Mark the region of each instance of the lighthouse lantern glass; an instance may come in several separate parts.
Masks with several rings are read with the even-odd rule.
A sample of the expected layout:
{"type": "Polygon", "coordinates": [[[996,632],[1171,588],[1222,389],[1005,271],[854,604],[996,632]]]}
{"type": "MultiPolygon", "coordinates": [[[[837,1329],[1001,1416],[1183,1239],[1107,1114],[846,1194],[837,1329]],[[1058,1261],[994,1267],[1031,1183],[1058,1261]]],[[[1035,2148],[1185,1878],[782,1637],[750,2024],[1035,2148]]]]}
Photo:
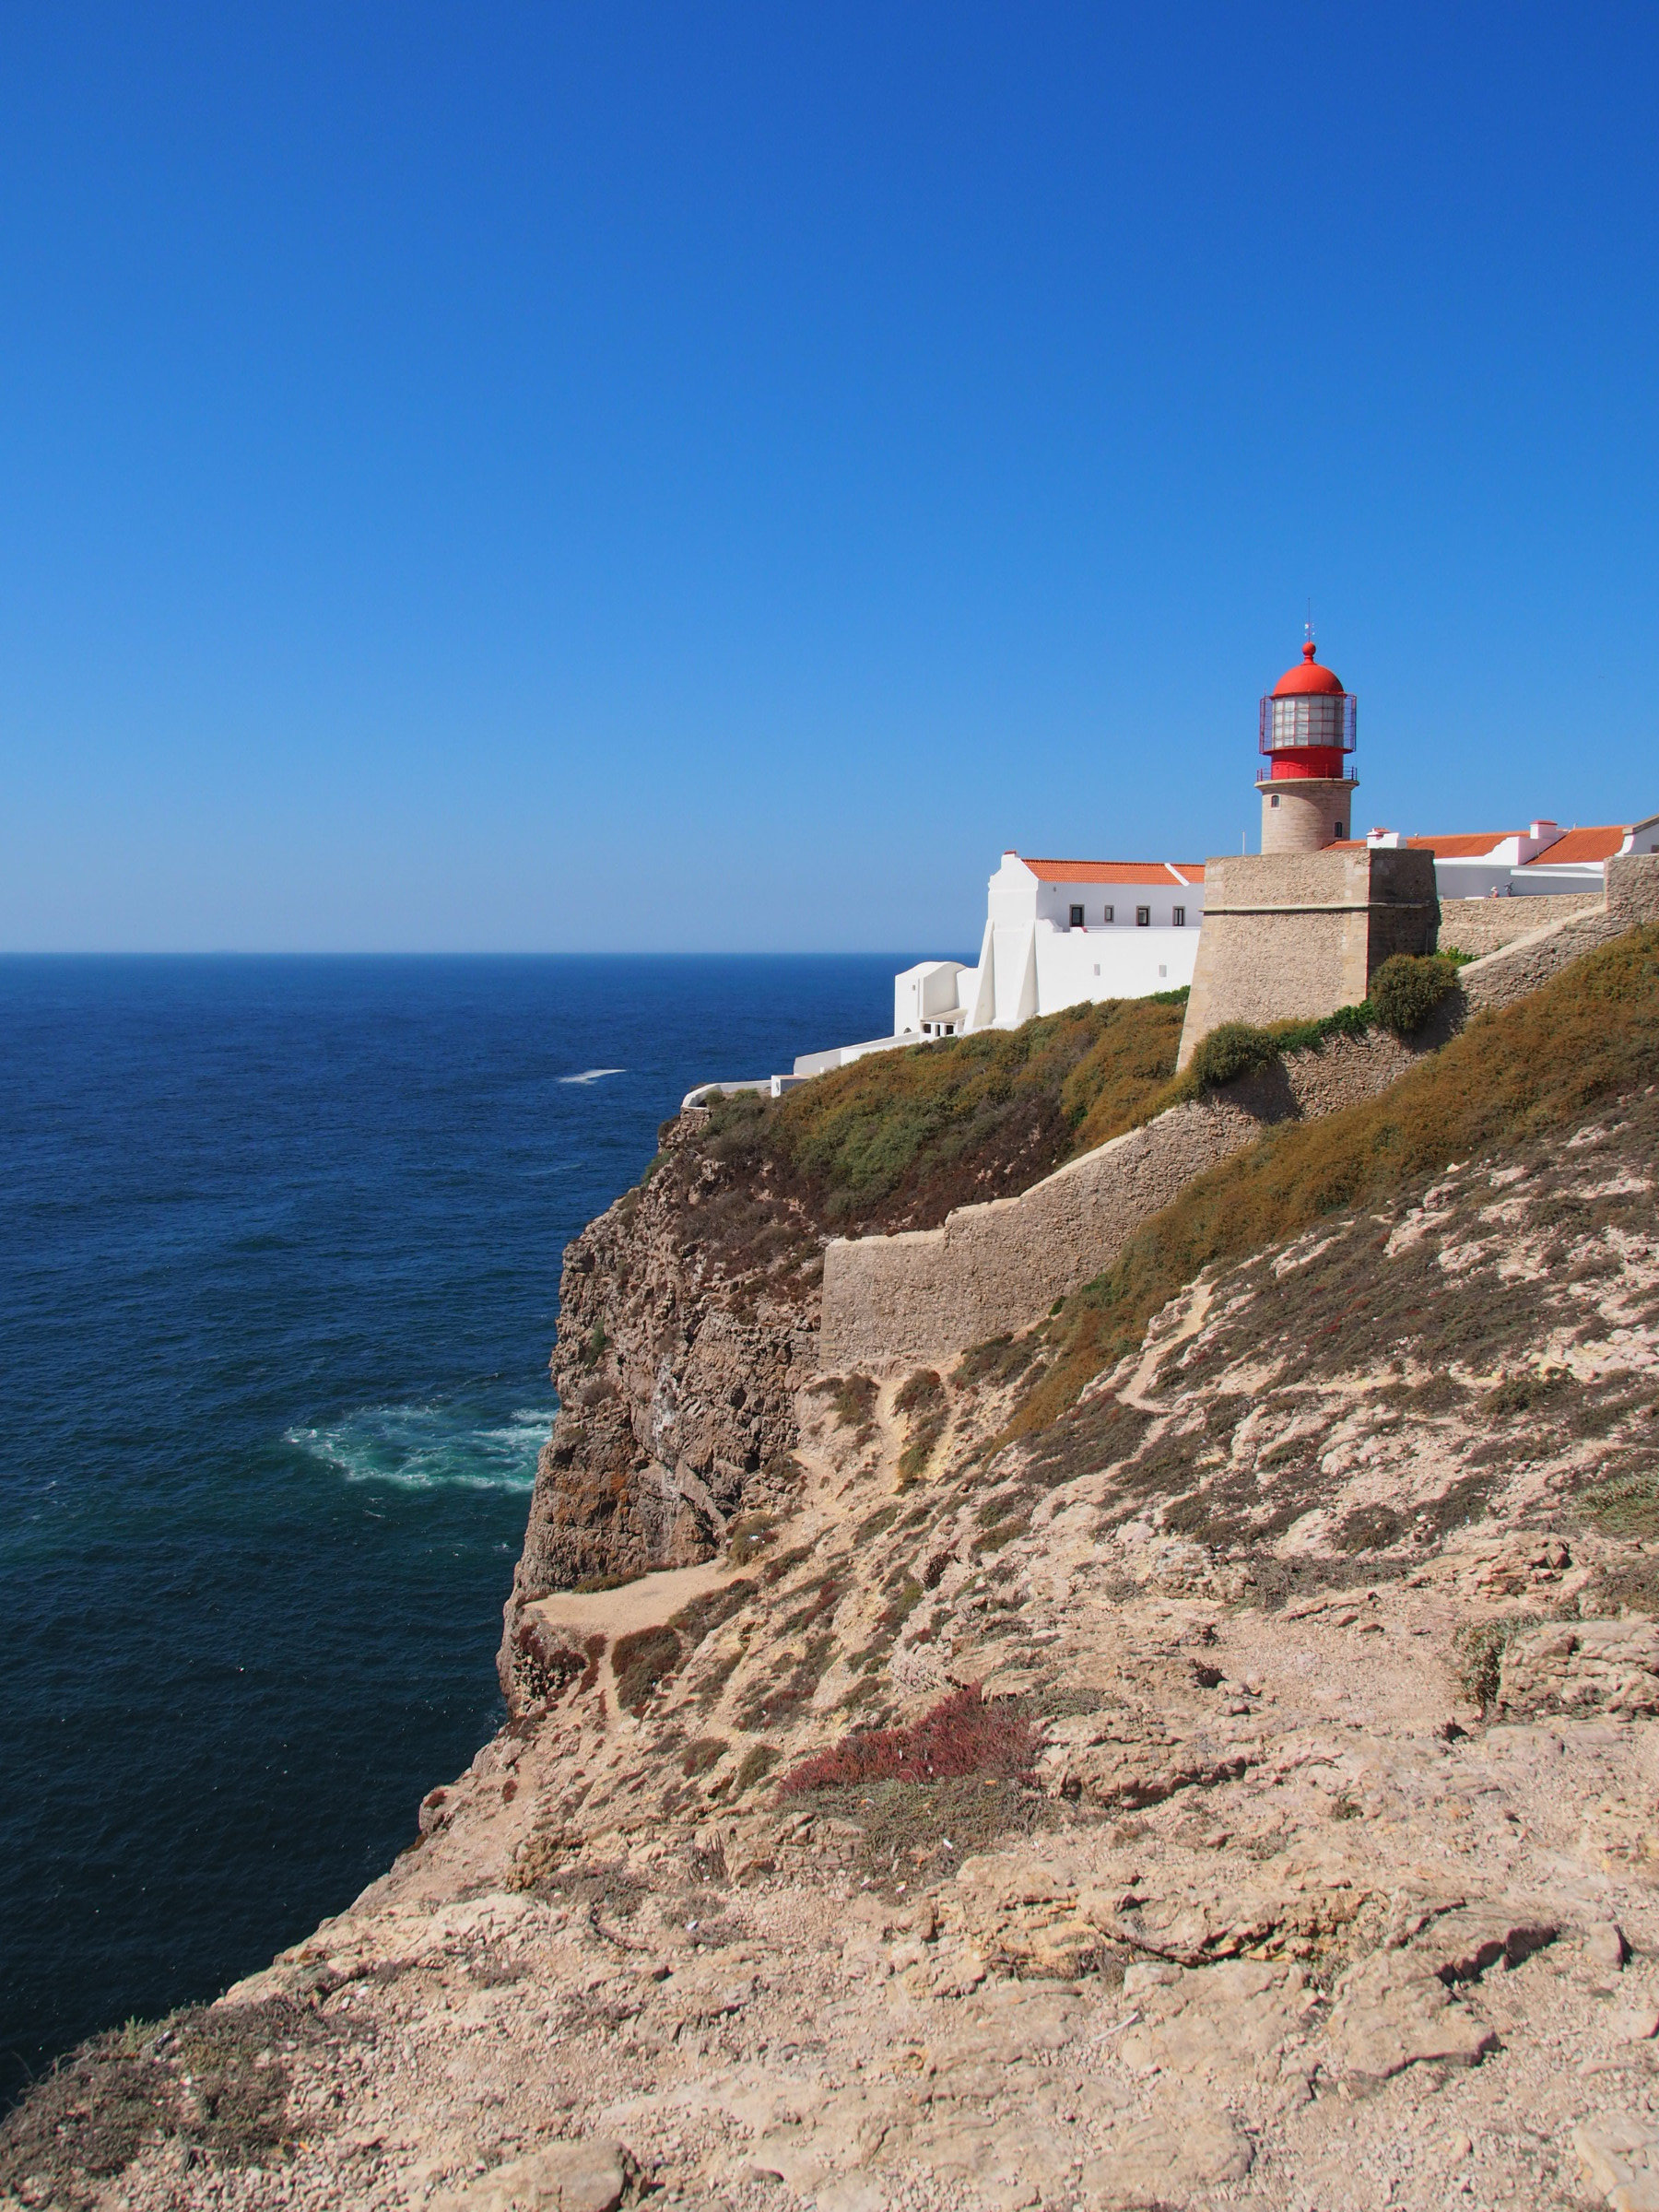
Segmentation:
{"type": "Polygon", "coordinates": [[[1339,695],[1274,699],[1272,743],[1276,748],[1304,746],[1338,747],[1343,743],[1343,698],[1339,695]]]}

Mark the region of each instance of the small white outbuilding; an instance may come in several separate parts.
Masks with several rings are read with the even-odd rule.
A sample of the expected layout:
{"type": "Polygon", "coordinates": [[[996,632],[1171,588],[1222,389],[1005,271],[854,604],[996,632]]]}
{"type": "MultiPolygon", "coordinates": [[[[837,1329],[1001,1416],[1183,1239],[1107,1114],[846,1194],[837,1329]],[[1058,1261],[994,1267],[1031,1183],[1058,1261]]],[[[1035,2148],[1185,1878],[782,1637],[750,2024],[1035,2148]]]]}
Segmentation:
{"type": "Polygon", "coordinates": [[[921,962],[895,977],[894,1035],[922,1037],[961,1034],[989,1028],[1012,1029],[1036,1015],[1087,1002],[1147,995],[1191,983],[1204,900],[1203,865],[1028,858],[1009,850],[989,880],[986,920],[977,965],[941,960],[921,962]]]}

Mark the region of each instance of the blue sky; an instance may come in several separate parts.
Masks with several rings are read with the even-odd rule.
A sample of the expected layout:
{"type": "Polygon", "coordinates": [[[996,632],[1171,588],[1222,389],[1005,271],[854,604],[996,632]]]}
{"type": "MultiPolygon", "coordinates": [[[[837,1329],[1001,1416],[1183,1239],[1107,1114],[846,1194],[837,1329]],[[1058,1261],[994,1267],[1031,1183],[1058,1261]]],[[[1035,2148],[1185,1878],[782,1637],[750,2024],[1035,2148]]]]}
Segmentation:
{"type": "Polygon", "coordinates": [[[1254,830],[1254,701],[1296,653],[1310,596],[1324,654],[1359,695],[1359,819],[1412,830],[1609,818],[1657,809],[1655,17],[1633,8],[707,5],[94,7],[64,0],[0,23],[0,946],[14,948],[971,949],[1000,849],[1099,856],[1203,857],[1254,830]]]}

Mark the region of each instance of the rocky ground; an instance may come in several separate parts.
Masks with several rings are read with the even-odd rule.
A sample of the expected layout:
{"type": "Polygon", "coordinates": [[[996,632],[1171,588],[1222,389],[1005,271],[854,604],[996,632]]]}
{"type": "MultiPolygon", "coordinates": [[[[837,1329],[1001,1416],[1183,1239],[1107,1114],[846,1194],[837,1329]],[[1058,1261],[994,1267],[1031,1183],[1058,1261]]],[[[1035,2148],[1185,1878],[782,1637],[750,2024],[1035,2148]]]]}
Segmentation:
{"type": "MultiPolygon", "coordinates": [[[[139,2207],[291,2205],[603,2211],[618,2202],[853,2212],[1075,2206],[1659,2206],[1659,1237],[1653,1197],[1659,1099],[1646,1091],[1571,1135],[1481,1161],[1193,1286],[1064,1418],[1020,1437],[1009,1426],[1049,1358],[1044,1331],[977,1349],[941,1375],[812,1377],[803,1358],[782,1358],[747,1450],[789,1456],[770,1502],[710,1503],[718,1557],[585,1594],[521,1575],[504,1661],[515,1717],[461,1780],[421,1807],[421,1840],[346,1913],[213,2008],[86,2052],[15,2121],[3,2171],[22,2201],[139,2207]]],[[[610,1329],[586,1371],[629,1406],[662,1364],[642,1302],[623,1365],[610,1329]]],[[[699,1394],[678,1353],[678,1418],[726,1420],[741,1362],[699,1394]]]]}

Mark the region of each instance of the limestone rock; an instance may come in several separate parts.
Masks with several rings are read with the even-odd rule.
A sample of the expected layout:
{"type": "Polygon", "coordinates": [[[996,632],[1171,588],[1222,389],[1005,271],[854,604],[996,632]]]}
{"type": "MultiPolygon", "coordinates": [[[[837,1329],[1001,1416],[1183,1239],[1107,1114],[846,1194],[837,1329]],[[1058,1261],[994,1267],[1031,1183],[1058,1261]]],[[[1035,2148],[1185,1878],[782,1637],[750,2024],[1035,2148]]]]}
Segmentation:
{"type": "Polygon", "coordinates": [[[1084,2196],[1105,2212],[1153,2205],[1187,2205],[1195,2193],[1235,2183],[1247,2177],[1254,2159],[1251,2138],[1226,2113],[1202,2107],[1175,2108],[1128,2127],[1113,2140],[1110,2152],[1086,2161],[1081,2173],[1084,2196]]]}
{"type": "Polygon", "coordinates": [[[625,2149],[613,2140],[595,2139],[576,2143],[558,2143],[499,2167],[454,2192],[441,2194],[430,2199],[432,2212],[613,2212],[623,2197],[632,2162],[625,2149]]]}
{"type": "Polygon", "coordinates": [[[1338,2074],[1362,2082],[1385,2080],[1413,2064],[1439,2061],[1457,2065],[1475,2065],[1498,2041],[1492,2030],[1452,1996],[1444,1981],[1418,1959],[1403,1953],[1376,1953],[1347,1975],[1327,2031],[1330,2058],[1338,2074]]]}
{"type": "Polygon", "coordinates": [[[1600,1972],[1617,1972],[1622,1971],[1629,1951],[1622,1932],[1614,1922],[1598,1922],[1586,1930],[1583,1947],[1586,1963],[1600,1972]]]}
{"type": "Polygon", "coordinates": [[[1659,2212],[1659,2126],[1632,2115],[1608,2114],[1574,2127],[1572,2140],[1585,2181],[1617,2212],[1659,2212]]]}
{"type": "Polygon", "coordinates": [[[1503,1653],[1499,1706],[1506,1716],[1548,1712],[1600,1711],[1628,1716],[1659,1712],[1659,1625],[1647,1618],[1554,1623],[1515,1638],[1503,1653]]]}

